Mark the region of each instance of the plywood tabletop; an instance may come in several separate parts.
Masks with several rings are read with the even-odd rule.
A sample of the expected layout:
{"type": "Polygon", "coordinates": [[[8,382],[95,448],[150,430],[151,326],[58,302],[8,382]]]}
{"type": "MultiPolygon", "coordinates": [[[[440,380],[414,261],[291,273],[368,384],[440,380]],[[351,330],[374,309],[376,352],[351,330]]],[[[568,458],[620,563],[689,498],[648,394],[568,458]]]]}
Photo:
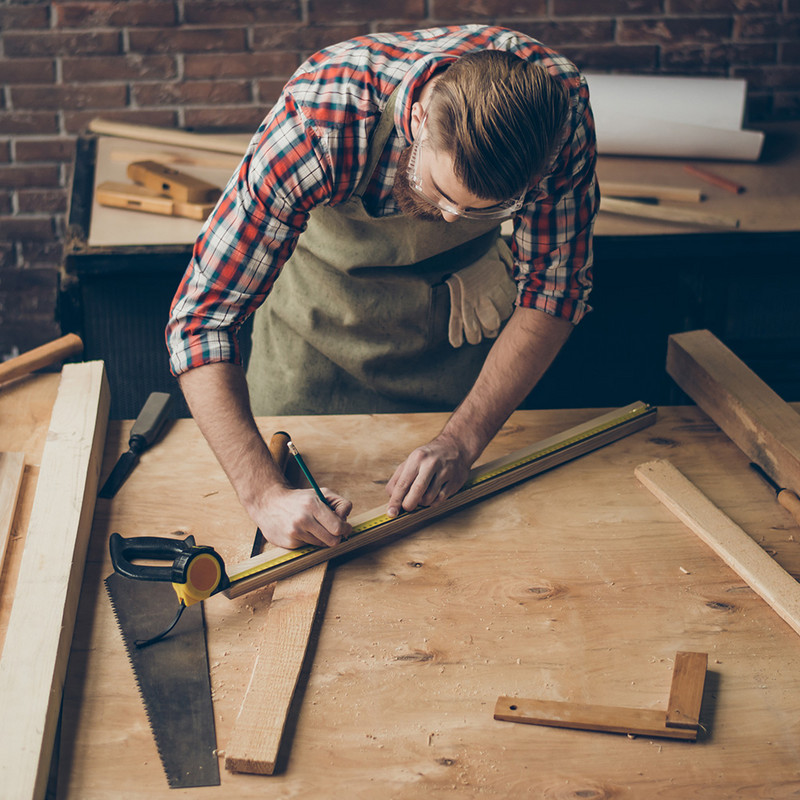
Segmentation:
{"type": "MultiPolygon", "coordinates": [[[[98,503],[65,697],[59,781],[61,798],[237,797],[324,798],[514,797],[717,798],[788,795],[800,789],[797,719],[800,712],[800,639],[740,579],[637,482],[634,467],[666,456],[794,575],[800,575],[800,530],[748,467],[747,458],[695,407],[660,408],[656,425],[450,516],[389,545],[333,565],[332,584],[299,707],[290,720],[291,746],[274,777],[223,774],[221,787],[169,791],[101,581],[110,570],[105,544],[112,530],[128,536],[186,531],[234,561],[248,555],[254,530],[191,420],[177,421],[141,462],[115,499],[98,503]],[[521,725],[493,720],[494,702],[502,695],[665,710],[676,651],[708,652],[709,665],[697,744],[521,725]]],[[[410,448],[438,432],[443,416],[426,414],[261,419],[264,433],[288,429],[318,481],[352,497],[356,512],[383,502],[385,480],[410,448]]],[[[224,750],[250,674],[270,598],[270,587],[232,601],[218,595],[205,603],[219,750],[224,750]]],[[[484,455],[492,459],[596,416],[597,410],[516,412],[484,455]]],[[[111,423],[103,475],[126,445],[128,423],[111,423]]]]}

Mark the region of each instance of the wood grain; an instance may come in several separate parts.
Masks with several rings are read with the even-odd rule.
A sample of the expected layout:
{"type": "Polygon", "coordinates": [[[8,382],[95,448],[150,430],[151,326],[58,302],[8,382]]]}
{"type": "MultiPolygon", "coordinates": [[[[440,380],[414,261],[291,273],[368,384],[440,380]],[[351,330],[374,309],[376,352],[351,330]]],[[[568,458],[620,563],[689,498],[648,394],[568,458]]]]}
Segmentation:
{"type": "Polygon", "coordinates": [[[599,211],[602,212],[656,220],[664,222],[684,223],[693,226],[703,226],[727,229],[735,229],[739,227],[739,220],[733,217],[705,212],[699,212],[695,209],[661,205],[650,205],[639,202],[604,196],[601,200],[599,211]]]}
{"type": "Polygon", "coordinates": [[[34,371],[56,363],[81,352],[83,348],[83,341],[75,334],[68,334],[50,342],[40,346],[0,364],[0,383],[29,374],[34,371]]]}
{"type": "Polygon", "coordinates": [[[109,393],[102,361],[64,365],[43,455],[34,505],[26,535],[18,579],[0,667],[0,691],[5,719],[15,723],[0,725],[0,784],[8,797],[39,798],[44,796],[86,555],[93,514],[108,417],[109,393]]]}
{"type": "Polygon", "coordinates": [[[16,512],[17,502],[23,478],[25,462],[25,453],[0,453],[0,575],[5,561],[5,556],[16,512]]]}
{"type": "Polygon", "coordinates": [[[709,330],[698,330],[669,336],[667,356],[667,371],[681,388],[736,444],[750,459],[758,464],[782,487],[800,492],[800,416],[716,337],[709,330]]]}
{"type": "Polygon", "coordinates": [[[666,726],[671,727],[696,729],[699,723],[703,692],[707,671],[708,653],[690,652],[677,652],[666,713],[666,726]]]}
{"type": "Polygon", "coordinates": [[[795,632],[800,634],[800,584],[782,568],[739,526],[706,497],[701,491],[667,460],[659,460],[639,465],[635,471],[637,478],[676,516],[695,533],[790,625],[795,632]]]}

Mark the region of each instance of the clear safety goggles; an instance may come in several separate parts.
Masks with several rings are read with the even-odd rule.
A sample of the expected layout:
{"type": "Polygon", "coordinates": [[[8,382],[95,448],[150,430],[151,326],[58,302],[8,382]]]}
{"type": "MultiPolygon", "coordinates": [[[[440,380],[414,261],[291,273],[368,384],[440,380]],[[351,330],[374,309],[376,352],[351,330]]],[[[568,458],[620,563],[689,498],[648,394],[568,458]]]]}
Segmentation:
{"type": "Polygon", "coordinates": [[[474,208],[462,208],[453,204],[436,191],[434,187],[426,184],[421,176],[419,168],[419,160],[420,150],[427,140],[423,136],[428,113],[424,113],[417,135],[412,146],[407,172],[409,182],[413,190],[426,201],[441,210],[447,213],[470,219],[503,219],[511,216],[519,210],[523,205],[526,189],[521,193],[519,197],[486,207],[474,208]]]}

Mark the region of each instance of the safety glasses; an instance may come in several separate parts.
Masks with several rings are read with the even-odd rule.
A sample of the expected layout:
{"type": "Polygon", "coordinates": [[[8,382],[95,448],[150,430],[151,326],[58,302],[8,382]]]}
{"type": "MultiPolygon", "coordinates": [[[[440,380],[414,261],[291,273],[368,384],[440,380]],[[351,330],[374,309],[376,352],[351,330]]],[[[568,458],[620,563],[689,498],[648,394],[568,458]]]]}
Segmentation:
{"type": "Polygon", "coordinates": [[[427,112],[423,115],[417,135],[413,144],[407,170],[408,180],[413,190],[422,198],[432,205],[447,213],[470,219],[503,219],[511,216],[522,207],[526,190],[522,192],[519,197],[486,207],[476,208],[462,208],[455,205],[441,195],[431,184],[424,181],[420,171],[420,153],[427,141],[424,134],[427,117],[427,112]]]}

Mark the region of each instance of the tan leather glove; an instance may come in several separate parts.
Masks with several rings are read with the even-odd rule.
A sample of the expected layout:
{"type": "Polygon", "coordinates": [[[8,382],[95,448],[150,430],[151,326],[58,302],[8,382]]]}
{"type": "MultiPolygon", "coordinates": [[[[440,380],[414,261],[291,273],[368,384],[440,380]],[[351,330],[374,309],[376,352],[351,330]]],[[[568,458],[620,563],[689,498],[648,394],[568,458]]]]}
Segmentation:
{"type": "Polygon", "coordinates": [[[453,274],[445,281],[449,288],[451,305],[448,336],[452,347],[460,347],[465,339],[470,344],[476,345],[484,338],[493,338],[497,336],[503,322],[511,315],[517,294],[516,285],[510,276],[511,255],[504,243],[500,242],[498,249],[493,249],[473,264],[453,274]]]}

